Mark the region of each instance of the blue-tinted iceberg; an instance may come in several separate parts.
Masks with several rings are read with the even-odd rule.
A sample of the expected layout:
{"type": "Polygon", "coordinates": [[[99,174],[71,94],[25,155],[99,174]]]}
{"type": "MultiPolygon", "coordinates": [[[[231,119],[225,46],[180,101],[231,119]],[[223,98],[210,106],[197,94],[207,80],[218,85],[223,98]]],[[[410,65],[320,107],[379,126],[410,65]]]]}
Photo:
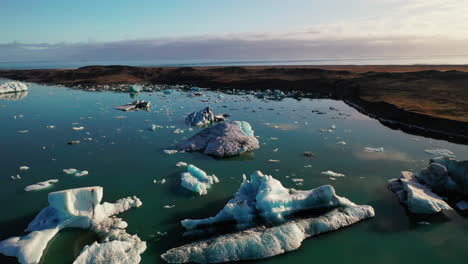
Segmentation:
{"type": "Polygon", "coordinates": [[[208,190],[215,183],[219,182],[218,178],[214,175],[208,175],[202,170],[191,164],[187,166],[187,172],[181,173],[181,185],[185,188],[189,190],[197,193],[200,195],[206,195],[208,190]]]}
{"type": "Polygon", "coordinates": [[[180,151],[186,151],[190,152],[195,151],[202,151],[204,154],[211,155],[218,157],[225,157],[237,155],[260,148],[258,140],[254,135],[252,128],[248,122],[242,121],[231,121],[229,122],[224,122],[205,129],[196,134],[187,140],[176,146],[176,149],[180,151]]]}
{"type": "MultiPolygon", "coordinates": [[[[134,247],[144,251],[146,244],[137,237],[129,235],[125,231],[126,223],[119,219],[111,216],[121,213],[133,207],[139,207],[142,203],[137,197],[130,197],[118,200],[116,203],[104,203],[100,204],[103,194],[103,187],[87,187],[53,192],[48,195],[49,206],[43,209],[28,226],[25,231],[30,233],[22,237],[13,237],[0,242],[0,253],[9,256],[13,256],[17,257],[20,263],[39,263],[43,252],[49,242],[61,229],[68,228],[77,228],[90,229],[96,231],[101,238],[103,246],[110,241],[122,241],[133,243],[134,247]]],[[[91,256],[90,252],[85,249],[83,253],[87,252],[88,257],[81,257],[81,259],[87,259],[91,256]]],[[[106,245],[106,250],[110,250],[106,245]]],[[[139,263],[137,262],[127,262],[130,263],[139,263]]]]}
{"type": "Polygon", "coordinates": [[[286,188],[282,186],[281,182],[268,175],[263,175],[260,171],[256,171],[250,177],[250,181],[244,176],[244,180],[234,198],[228,201],[224,208],[215,216],[204,219],[193,220],[189,219],[184,220],[180,223],[187,229],[195,229],[225,222],[230,222],[234,221],[239,229],[254,226],[254,221],[259,219],[265,222],[269,222],[280,223],[286,221],[291,214],[301,211],[319,209],[330,209],[355,205],[350,201],[343,197],[337,196],[333,187],[329,185],[322,186],[311,190],[304,191],[286,188]]]}
{"type": "Polygon", "coordinates": [[[333,187],[328,185],[306,191],[284,188],[280,182],[272,177],[257,171],[251,175],[251,181],[244,179],[238,192],[216,216],[199,220],[185,220],[181,222],[183,226],[190,229],[231,222],[236,222],[238,228],[243,229],[250,227],[250,229],[195,242],[169,250],[161,256],[166,261],[170,263],[186,263],[190,262],[205,263],[217,263],[267,258],[300,248],[303,240],[314,235],[335,230],[374,216],[374,211],[372,207],[367,205],[357,205],[345,198],[336,195],[333,187]],[[307,217],[296,221],[293,217],[294,213],[311,211],[324,212],[320,217],[307,217]],[[259,221],[272,223],[273,227],[268,228],[264,226],[254,227],[259,221]]]}

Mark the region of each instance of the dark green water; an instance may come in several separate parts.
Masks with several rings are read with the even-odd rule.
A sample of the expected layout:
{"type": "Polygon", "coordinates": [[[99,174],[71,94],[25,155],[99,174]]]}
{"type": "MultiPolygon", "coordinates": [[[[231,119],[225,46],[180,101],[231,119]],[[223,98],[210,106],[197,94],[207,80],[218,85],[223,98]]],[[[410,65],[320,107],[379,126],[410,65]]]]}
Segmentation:
{"type": "MultiPolygon", "coordinates": [[[[409,217],[393,195],[386,188],[387,179],[398,177],[401,170],[419,170],[425,167],[430,156],[423,151],[430,148],[446,148],[454,152],[458,159],[468,159],[468,146],[460,145],[406,134],[400,131],[392,130],[350,108],[341,101],[304,99],[300,100],[265,101],[248,96],[224,95],[225,99],[218,99],[219,92],[204,92],[206,97],[187,98],[186,93],[174,91],[171,95],[164,95],[160,92],[141,94],[136,98],[153,101],[152,112],[122,112],[114,110],[114,106],[133,101],[127,93],[87,92],[64,88],[33,85],[26,98],[16,101],[0,100],[0,190],[0,198],[3,208],[0,218],[0,240],[21,233],[38,211],[47,206],[47,192],[96,185],[104,186],[104,200],[112,202],[121,197],[136,195],[142,200],[143,206],[120,215],[129,223],[128,232],[139,235],[148,245],[142,263],[161,263],[160,254],[187,241],[183,236],[179,221],[186,218],[202,218],[214,215],[238,189],[244,175],[259,170],[281,180],[286,187],[309,189],[325,184],[333,184],[339,195],[347,197],[356,203],[373,205],[377,217],[341,230],[306,240],[300,250],[256,263],[303,263],[314,262],[337,263],[467,263],[468,251],[468,220],[455,212],[431,218],[417,219],[409,217]],[[189,132],[183,120],[189,112],[200,110],[209,104],[217,113],[232,113],[231,120],[249,121],[261,143],[261,149],[241,157],[219,160],[197,153],[166,154],[161,151],[199,131],[199,127],[189,132]],[[211,174],[217,175],[221,182],[213,187],[206,196],[199,196],[180,187],[179,175],[182,170],[174,165],[179,161],[191,163],[211,174]],[[27,185],[54,178],[61,180],[51,188],[34,192],[26,192],[22,189],[27,185]],[[89,171],[89,175],[80,178],[61,173],[66,167],[89,171]],[[328,170],[344,173],[346,177],[331,180],[320,172],[328,170]],[[384,147],[384,153],[368,153],[363,151],[364,147],[384,147]],[[349,115],[346,119],[333,119],[339,112],[329,110],[330,105],[349,115]],[[150,123],[165,126],[153,132],[147,130],[150,123]],[[313,159],[302,156],[306,150],[317,154],[313,159]],[[292,178],[304,179],[303,186],[296,186],[292,178]],[[71,140],[80,140],[81,144],[72,146],[65,144],[71,140]],[[336,125],[333,133],[318,131],[336,125]],[[72,131],[72,126],[85,126],[84,131],[72,131]],[[22,180],[11,180],[10,175],[21,174],[22,180]],[[325,111],[325,115],[311,114],[314,109],[325,111]],[[22,164],[30,167],[29,171],[18,171],[22,164]],[[184,134],[174,134],[175,128],[184,129],[184,134]],[[153,184],[163,178],[168,181],[164,184],[153,184]],[[163,205],[176,205],[171,209],[164,209],[163,205]],[[84,141],[85,136],[93,138],[90,142],[84,141]],[[55,129],[47,129],[47,125],[56,125],[55,129]],[[347,145],[337,145],[338,141],[345,141],[347,145]],[[167,232],[167,236],[160,236],[157,232],[167,232]],[[281,160],[272,164],[269,159],[281,160]],[[431,224],[417,224],[424,220],[431,224]]],[[[65,230],[51,241],[42,259],[42,263],[71,263],[84,245],[92,243],[96,238],[92,233],[80,230],[65,230]]],[[[15,263],[14,259],[2,257],[0,263],[15,263]]]]}

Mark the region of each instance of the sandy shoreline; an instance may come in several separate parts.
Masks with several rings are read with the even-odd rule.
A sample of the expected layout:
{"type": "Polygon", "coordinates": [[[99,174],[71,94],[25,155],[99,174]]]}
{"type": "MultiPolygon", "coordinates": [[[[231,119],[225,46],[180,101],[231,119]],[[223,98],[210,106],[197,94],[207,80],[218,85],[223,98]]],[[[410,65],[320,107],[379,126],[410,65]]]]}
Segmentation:
{"type": "Polygon", "coordinates": [[[76,69],[32,70],[0,70],[0,78],[48,84],[59,84],[83,90],[96,90],[127,91],[122,84],[164,84],[171,85],[180,84],[222,90],[234,89],[253,90],[277,89],[311,94],[315,97],[341,99],[366,114],[378,119],[387,126],[404,130],[411,133],[427,135],[467,144],[468,140],[468,65],[386,65],[364,66],[344,65],[336,66],[294,66],[285,66],[181,67],[141,67],[119,66],[89,66],[76,69]]]}

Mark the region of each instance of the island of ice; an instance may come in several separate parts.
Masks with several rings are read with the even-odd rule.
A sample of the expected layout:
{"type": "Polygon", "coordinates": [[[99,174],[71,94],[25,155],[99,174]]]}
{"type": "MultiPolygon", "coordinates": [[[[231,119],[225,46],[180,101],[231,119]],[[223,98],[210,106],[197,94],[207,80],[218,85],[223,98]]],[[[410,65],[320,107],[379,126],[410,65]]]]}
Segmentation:
{"type": "Polygon", "coordinates": [[[452,202],[456,203],[468,198],[468,161],[460,161],[447,157],[439,157],[430,160],[429,167],[416,174],[404,170],[399,179],[391,179],[388,185],[389,189],[396,194],[401,203],[407,206],[410,212],[418,214],[430,214],[437,213],[443,210],[451,210],[452,208],[441,195],[446,195],[451,197],[452,202]]]}
{"type": "Polygon", "coordinates": [[[254,132],[248,122],[242,121],[231,121],[229,122],[224,122],[205,129],[196,134],[187,140],[176,146],[176,149],[182,151],[202,151],[204,154],[211,155],[218,157],[225,157],[237,155],[260,148],[258,140],[254,135],[254,132]]]}
{"type": "Polygon", "coordinates": [[[206,195],[208,191],[214,183],[218,183],[219,182],[218,178],[214,175],[208,175],[202,170],[191,164],[187,166],[187,172],[183,172],[181,175],[181,186],[189,190],[197,193],[200,195],[206,195]]]}
{"type": "Polygon", "coordinates": [[[0,94],[7,93],[12,93],[23,92],[28,90],[28,87],[23,83],[16,81],[10,81],[12,82],[8,82],[0,84],[0,94]]]}
{"type": "Polygon", "coordinates": [[[161,256],[166,261],[170,263],[217,263],[267,258],[290,251],[298,249],[304,239],[318,234],[336,230],[374,216],[374,211],[372,207],[367,205],[357,205],[345,198],[336,195],[333,187],[328,185],[306,191],[284,188],[280,182],[272,177],[257,171],[251,175],[251,181],[245,179],[235,197],[230,200],[216,216],[199,220],[182,220],[182,225],[188,229],[235,222],[240,229],[250,229],[195,242],[171,249],[161,256]],[[320,216],[303,218],[295,221],[292,216],[297,212],[313,211],[318,212],[325,212],[320,216]],[[254,228],[255,223],[273,223],[272,227],[259,226],[254,228]]]}
{"type": "Polygon", "coordinates": [[[103,194],[103,188],[97,186],[73,189],[49,193],[48,198],[49,206],[41,210],[25,231],[30,233],[22,237],[13,237],[0,242],[0,253],[9,256],[15,256],[21,264],[34,264],[39,263],[43,252],[49,241],[63,228],[77,228],[90,229],[95,232],[101,237],[102,241],[85,248],[78,258],[76,263],[105,263],[93,260],[105,259],[107,263],[120,263],[118,258],[129,259],[128,263],[137,263],[141,260],[139,255],[146,249],[146,243],[140,240],[136,235],[132,236],[126,233],[125,228],[127,224],[120,219],[112,216],[128,210],[133,207],[138,207],[142,205],[141,201],[135,197],[129,197],[121,199],[112,204],[105,202],[100,204],[103,194]]]}
{"type": "Polygon", "coordinates": [[[337,196],[333,187],[329,185],[325,185],[311,190],[304,191],[285,188],[279,181],[268,175],[263,175],[259,170],[250,175],[250,181],[244,176],[244,180],[234,198],[231,199],[217,215],[209,218],[193,220],[189,219],[184,220],[180,223],[187,229],[194,229],[222,223],[235,222],[238,229],[241,229],[253,226],[255,221],[260,220],[266,222],[280,223],[286,221],[288,217],[300,211],[313,210],[333,209],[339,207],[345,207],[355,205],[350,201],[343,197],[337,196]]]}

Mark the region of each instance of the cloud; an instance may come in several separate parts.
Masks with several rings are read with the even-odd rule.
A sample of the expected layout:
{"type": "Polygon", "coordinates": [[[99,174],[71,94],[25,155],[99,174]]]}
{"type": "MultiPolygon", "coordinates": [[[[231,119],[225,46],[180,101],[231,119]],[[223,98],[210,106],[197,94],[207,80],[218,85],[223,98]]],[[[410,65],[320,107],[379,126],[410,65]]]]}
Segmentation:
{"type": "Polygon", "coordinates": [[[240,60],[271,59],[303,59],[333,57],[347,57],[422,56],[468,54],[468,25],[465,18],[468,13],[468,2],[451,0],[361,0],[367,5],[378,3],[381,12],[363,17],[315,25],[304,28],[282,32],[257,32],[216,35],[204,35],[174,38],[155,38],[102,42],[64,43],[39,43],[35,44],[21,43],[0,44],[0,61],[70,60],[140,60],[144,59],[177,60],[225,60],[236,59],[240,60]],[[381,8],[388,5],[388,9],[381,8]]]}

